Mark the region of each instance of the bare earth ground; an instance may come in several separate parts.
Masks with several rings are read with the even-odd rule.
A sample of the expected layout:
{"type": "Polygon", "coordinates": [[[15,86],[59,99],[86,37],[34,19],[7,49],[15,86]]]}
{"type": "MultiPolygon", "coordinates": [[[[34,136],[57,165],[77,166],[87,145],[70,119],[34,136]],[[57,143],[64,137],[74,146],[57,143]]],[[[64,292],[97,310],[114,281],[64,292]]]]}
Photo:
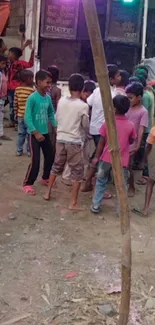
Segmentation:
{"type": "MultiPolygon", "coordinates": [[[[42,200],[44,188],[36,181],[37,197],[31,197],[24,195],[21,189],[21,185],[30,159],[25,156],[19,158],[15,157],[15,147],[16,135],[15,131],[9,131],[14,141],[4,144],[0,148],[0,186],[1,190],[0,203],[0,324],[41,325],[84,325],[117,324],[117,316],[120,294],[108,294],[109,289],[113,291],[119,291],[120,284],[121,240],[119,220],[115,215],[115,200],[105,201],[102,213],[97,217],[88,212],[91,200],[88,194],[80,195],[81,202],[88,207],[86,211],[73,214],[67,210],[68,199],[70,195],[70,188],[64,186],[59,179],[57,189],[54,190],[52,202],[47,203],[42,200]],[[114,308],[114,317],[105,316],[104,307],[107,303],[114,308]],[[64,276],[71,272],[76,272],[69,279],[64,276]],[[9,220],[13,216],[16,220],[9,220]]],[[[149,219],[145,219],[132,215],[131,221],[132,233],[133,266],[132,277],[132,299],[129,325],[153,325],[155,321],[155,256],[154,252],[155,242],[155,220],[154,216],[155,200],[154,194],[151,209],[151,215],[149,219]]],[[[144,201],[144,188],[138,187],[136,198],[131,200],[131,205],[141,207],[144,201]]]]}

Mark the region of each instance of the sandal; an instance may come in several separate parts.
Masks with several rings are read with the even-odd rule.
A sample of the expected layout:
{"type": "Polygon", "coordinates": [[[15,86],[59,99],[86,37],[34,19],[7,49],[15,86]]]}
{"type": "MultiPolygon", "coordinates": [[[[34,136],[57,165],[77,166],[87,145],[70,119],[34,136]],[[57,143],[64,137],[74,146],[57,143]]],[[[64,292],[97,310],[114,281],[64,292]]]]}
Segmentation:
{"type": "Polygon", "coordinates": [[[143,177],[135,183],[138,185],[142,185],[143,186],[147,184],[147,181],[148,177],[143,177]]]}
{"type": "Polygon", "coordinates": [[[138,209],[134,208],[130,211],[135,214],[136,214],[141,217],[146,218],[149,216],[147,215],[146,215],[141,211],[138,209]]]}
{"type": "Polygon", "coordinates": [[[90,211],[93,213],[98,214],[100,212],[100,208],[98,207],[99,208],[96,207],[92,204],[90,207],[90,211]]]}
{"type": "Polygon", "coordinates": [[[110,194],[111,193],[105,192],[104,196],[105,197],[103,198],[108,200],[112,198],[112,195],[110,194]]]}
{"type": "Polygon", "coordinates": [[[30,195],[35,196],[36,194],[34,188],[30,185],[25,185],[27,186],[23,186],[23,189],[24,193],[30,195]]]}

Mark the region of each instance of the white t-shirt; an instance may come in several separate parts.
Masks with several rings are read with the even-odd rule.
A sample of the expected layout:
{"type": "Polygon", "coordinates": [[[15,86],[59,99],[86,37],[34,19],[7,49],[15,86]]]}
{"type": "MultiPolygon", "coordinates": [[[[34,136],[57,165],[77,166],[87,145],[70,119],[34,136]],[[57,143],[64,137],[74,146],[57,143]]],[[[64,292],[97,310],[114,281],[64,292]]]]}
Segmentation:
{"type": "Polygon", "coordinates": [[[82,144],[83,130],[82,123],[84,116],[85,118],[85,124],[87,124],[87,129],[89,126],[89,115],[88,117],[89,108],[87,104],[81,100],[79,99],[73,99],[70,97],[63,97],[59,100],[57,108],[56,117],[58,123],[57,130],[57,140],[61,142],[65,142],[76,143],[82,144]]]}
{"type": "MultiPolygon", "coordinates": [[[[90,134],[93,135],[98,135],[101,127],[105,120],[104,113],[101,96],[100,89],[99,87],[95,89],[93,93],[87,100],[88,105],[92,107],[92,111],[90,125],[90,134]]],[[[111,91],[112,97],[113,99],[116,95],[116,89],[113,87],[111,87],[111,91]]]]}

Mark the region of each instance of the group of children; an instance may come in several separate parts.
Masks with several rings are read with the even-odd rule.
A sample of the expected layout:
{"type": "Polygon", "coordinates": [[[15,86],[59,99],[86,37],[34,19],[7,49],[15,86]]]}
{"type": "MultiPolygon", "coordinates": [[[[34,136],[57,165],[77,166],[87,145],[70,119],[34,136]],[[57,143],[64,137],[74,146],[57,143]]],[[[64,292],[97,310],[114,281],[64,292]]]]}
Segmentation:
{"type": "MultiPolygon", "coordinates": [[[[33,57],[31,56],[30,62],[26,64],[19,60],[21,53],[19,49],[15,48],[9,50],[9,68],[6,56],[0,54],[0,133],[3,140],[3,114],[6,94],[8,94],[10,106],[10,118],[11,126],[17,124],[18,128],[17,157],[22,155],[25,141],[27,141],[26,147],[28,156],[32,158],[23,185],[23,191],[27,194],[36,195],[35,190],[33,186],[37,178],[40,167],[40,148],[44,156],[43,174],[40,182],[48,187],[43,199],[50,200],[51,192],[58,175],[63,174],[63,179],[66,173],[68,180],[72,182],[72,193],[69,207],[72,211],[79,209],[77,202],[80,189],[85,192],[93,189],[92,181],[96,174],[96,181],[91,208],[92,212],[96,213],[100,211],[103,198],[108,199],[112,197],[106,190],[111,170],[111,156],[108,145],[106,124],[100,90],[93,81],[87,81],[79,74],[72,74],[69,80],[69,87],[70,95],[66,97],[61,97],[61,91],[57,85],[59,74],[58,68],[54,66],[49,67],[48,71],[42,70],[38,71],[35,77],[35,87],[33,81],[33,72],[25,69],[33,65],[33,57]],[[94,140],[95,150],[91,156],[89,147],[90,137],[94,140]],[[5,81],[8,77],[7,86],[5,81]],[[6,64],[8,69],[6,74],[6,64]],[[85,169],[85,165],[90,168],[85,169]]],[[[154,104],[151,89],[147,89],[146,82],[147,72],[144,67],[138,69],[135,76],[130,78],[128,72],[121,70],[115,65],[108,65],[109,78],[115,113],[122,165],[125,181],[130,196],[134,196],[135,190],[133,170],[136,166],[144,170],[143,177],[138,184],[147,184],[145,207],[143,211],[133,210],[141,216],[147,215],[155,179],[155,165],[148,165],[148,156],[155,141],[155,131],[152,125],[154,104]]]]}

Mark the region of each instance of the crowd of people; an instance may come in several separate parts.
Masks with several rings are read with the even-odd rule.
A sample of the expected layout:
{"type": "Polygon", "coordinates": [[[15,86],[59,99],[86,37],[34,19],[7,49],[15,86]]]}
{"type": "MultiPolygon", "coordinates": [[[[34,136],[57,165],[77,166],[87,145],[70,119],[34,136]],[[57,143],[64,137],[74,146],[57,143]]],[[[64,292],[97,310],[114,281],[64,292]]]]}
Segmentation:
{"type": "MultiPolygon", "coordinates": [[[[33,50],[29,62],[20,60],[23,50],[15,47],[10,49],[7,56],[5,55],[6,47],[2,39],[0,39],[0,140],[12,140],[4,134],[4,108],[8,98],[10,110],[10,122],[8,126],[17,129],[17,145],[16,156],[22,156],[25,142],[27,154],[31,160],[23,184],[23,190],[25,194],[36,195],[34,184],[38,176],[40,167],[40,150],[42,150],[44,158],[43,174],[40,182],[48,187],[43,198],[50,201],[51,191],[54,187],[57,176],[62,174],[62,179],[66,185],[72,185],[72,193],[68,209],[75,210],[81,209],[77,203],[80,190],[84,192],[93,191],[93,197],[90,209],[93,213],[100,213],[103,199],[109,199],[113,196],[105,190],[110,180],[111,170],[111,154],[108,146],[107,131],[100,89],[92,80],[85,80],[81,74],[73,73],[69,79],[69,96],[61,96],[61,91],[57,85],[59,78],[59,69],[55,66],[50,66],[47,71],[39,70],[36,74],[34,84],[34,76],[32,71],[27,69],[33,66],[33,50]],[[90,155],[90,142],[93,138],[95,151],[90,155]]],[[[154,110],[154,93],[152,88],[147,85],[148,70],[142,65],[135,69],[134,76],[130,76],[127,71],[121,70],[114,64],[107,65],[111,92],[115,114],[117,131],[124,177],[129,196],[134,197],[135,191],[134,170],[139,169],[143,172],[142,178],[138,181],[138,185],[146,185],[146,193],[144,209],[140,211],[134,208],[133,212],[144,217],[148,216],[148,211],[153,189],[155,182],[155,165],[152,158],[153,152],[152,148],[155,143],[154,110]]],[[[117,213],[119,214],[119,207],[117,213]]]]}

